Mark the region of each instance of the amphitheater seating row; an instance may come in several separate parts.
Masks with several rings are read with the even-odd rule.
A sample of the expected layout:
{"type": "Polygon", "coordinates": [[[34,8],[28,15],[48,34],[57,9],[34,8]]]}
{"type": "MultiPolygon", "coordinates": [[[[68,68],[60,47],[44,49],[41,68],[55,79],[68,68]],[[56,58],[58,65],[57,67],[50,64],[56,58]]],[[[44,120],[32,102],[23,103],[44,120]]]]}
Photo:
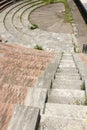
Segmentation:
{"type": "Polygon", "coordinates": [[[15,0],[0,0],[0,13],[2,11],[7,7],[15,2],[15,0]]]}

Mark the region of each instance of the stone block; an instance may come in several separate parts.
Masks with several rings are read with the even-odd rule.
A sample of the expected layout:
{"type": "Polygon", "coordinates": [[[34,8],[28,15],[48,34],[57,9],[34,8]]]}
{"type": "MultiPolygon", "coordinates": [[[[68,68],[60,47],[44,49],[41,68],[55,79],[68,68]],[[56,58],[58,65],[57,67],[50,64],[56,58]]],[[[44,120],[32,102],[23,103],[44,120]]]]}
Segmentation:
{"type": "Polygon", "coordinates": [[[14,109],[12,117],[7,130],[37,130],[39,123],[40,117],[40,113],[38,108],[36,108],[25,106],[16,105],[15,109],[14,109]]]}
{"type": "Polygon", "coordinates": [[[61,54],[57,54],[55,58],[47,68],[44,73],[38,80],[36,84],[36,87],[41,88],[45,88],[50,89],[52,81],[54,80],[54,76],[58,66],[61,58],[61,54]]]}
{"type": "Polygon", "coordinates": [[[44,108],[45,102],[47,98],[47,89],[39,88],[32,88],[28,89],[30,90],[27,94],[25,101],[25,105],[27,106],[31,106],[40,108],[42,114],[44,110],[44,108]]]}

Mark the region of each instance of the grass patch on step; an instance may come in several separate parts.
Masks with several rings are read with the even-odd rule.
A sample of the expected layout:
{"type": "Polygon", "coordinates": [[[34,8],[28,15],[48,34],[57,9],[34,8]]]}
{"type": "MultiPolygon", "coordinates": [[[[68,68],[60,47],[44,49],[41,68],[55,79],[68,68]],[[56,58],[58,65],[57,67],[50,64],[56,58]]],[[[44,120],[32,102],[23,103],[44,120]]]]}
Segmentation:
{"type": "Polygon", "coordinates": [[[34,49],[41,50],[45,50],[41,47],[43,46],[37,45],[36,46],[35,44],[34,49]]]}
{"type": "Polygon", "coordinates": [[[33,25],[29,28],[32,30],[39,28],[38,25],[34,24],[31,24],[33,25]]]}
{"type": "Polygon", "coordinates": [[[65,8],[65,21],[70,22],[68,23],[73,23],[73,19],[72,15],[71,10],[70,8],[67,0],[41,0],[47,4],[58,3],[63,3],[65,8]]]}

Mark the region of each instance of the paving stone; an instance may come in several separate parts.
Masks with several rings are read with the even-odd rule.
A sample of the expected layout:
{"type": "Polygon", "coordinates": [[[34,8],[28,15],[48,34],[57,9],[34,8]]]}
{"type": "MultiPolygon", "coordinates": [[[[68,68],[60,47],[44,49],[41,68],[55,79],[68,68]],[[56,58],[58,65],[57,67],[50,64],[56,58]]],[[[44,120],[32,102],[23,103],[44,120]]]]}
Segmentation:
{"type": "Polygon", "coordinates": [[[68,89],[70,90],[66,89],[60,89],[62,90],[58,89],[52,89],[50,93],[49,94],[48,98],[48,102],[54,103],[65,104],[74,104],[79,105],[83,104],[84,106],[85,100],[85,91],[81,90],[72,90],[68,89]]]}
{"type": "Polygon", "coordinates": [[[17,105],[14,110],[13,113],[12,117],[7,130],[37,130],[37,128],[39,124],[40,116],[39,109],[37,108],[23,106],[17,105]]]}
{"type": "Polygon", "coordinates": [[[68,117],[74,119],[78,119],[76,118],[81,119],[79,118],[87,119],[87,106],[79,105],[73,105],[61,104],[51,103],[47,103],[46,105],[45,114],[50,116],[54,116],[59,117],[57,116],[68,117]]]}
{"type": "Polygon", "coordinates": [[[40,130],[87,130],[87,126],[86,119],[79,119],[81,118],[77,119],[73,119],[64,117],[58,117],[50,116],[42,115],[41,118],[40,126],[40,130]]]}

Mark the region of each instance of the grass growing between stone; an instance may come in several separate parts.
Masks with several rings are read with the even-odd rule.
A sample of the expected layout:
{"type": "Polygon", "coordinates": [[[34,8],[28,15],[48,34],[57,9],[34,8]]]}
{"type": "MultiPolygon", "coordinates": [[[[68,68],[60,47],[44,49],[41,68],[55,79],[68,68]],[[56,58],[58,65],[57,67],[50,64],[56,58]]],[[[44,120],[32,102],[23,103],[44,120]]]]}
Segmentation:
{"type": "Polygon", "coordinates": [[[39,28],[37,27],[39,26],[35,24],[31,24],[33,25],[29,28],[32,30],[39,28]]]}
{"type": "Polygon", "coordinates": [[[68,23],[73,23],[73,19],[70,7],[69,8],[68,1],[66,0],[43,0],[46,4],[57,3],[63,3],[65,8],[65,21],[70,22],[68,23]]]}
{"type": "Polygon", "coordinates": [[[37,45],[35,45],[34,49],[40,50],[44,50],[43,49],[41,46],[37,45]]]}

